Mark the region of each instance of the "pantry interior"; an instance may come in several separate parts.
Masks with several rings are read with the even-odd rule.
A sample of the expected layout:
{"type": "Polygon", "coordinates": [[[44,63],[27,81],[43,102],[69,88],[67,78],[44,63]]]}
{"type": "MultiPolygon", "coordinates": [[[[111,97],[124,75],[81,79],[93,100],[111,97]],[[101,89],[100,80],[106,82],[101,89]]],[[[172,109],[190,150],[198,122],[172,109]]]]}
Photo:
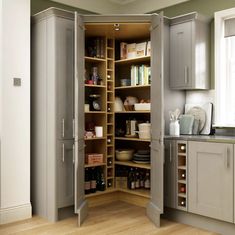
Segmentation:
{"type": "Polygon", "coordinates": [[[183,108],[185,101],[184,93],[180,91],[169,91],[169,21],[158,14],[148,15],[116,16],[80,16],[75,13],[54,8],[50,8],[34,16],[33,35],[33,121],[33,183],[33,197],[34,213],[53,221],[63,218],[72,212],[78,213],[79,226],[88,214],[88,208],[119,200],[145,207],[148,216],[156,225],[160,226],[160,215],[163,211],[163,149],[164,126],[168,127],[168,109],[183,108]],[[130,159],[124,162],[122,157],[130,159]]]}

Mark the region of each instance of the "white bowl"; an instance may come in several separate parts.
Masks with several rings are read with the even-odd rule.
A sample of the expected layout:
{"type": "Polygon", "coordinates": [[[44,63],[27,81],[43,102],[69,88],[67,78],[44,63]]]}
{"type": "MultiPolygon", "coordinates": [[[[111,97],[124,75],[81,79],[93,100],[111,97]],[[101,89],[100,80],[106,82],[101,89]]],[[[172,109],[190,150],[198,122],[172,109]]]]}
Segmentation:
{"type": "Polygon", "coordinates": [[[116,153],[116,159],[120,161],[130,161],[133,157],[134,149],[119,149],[115,151],[116,153]]]}

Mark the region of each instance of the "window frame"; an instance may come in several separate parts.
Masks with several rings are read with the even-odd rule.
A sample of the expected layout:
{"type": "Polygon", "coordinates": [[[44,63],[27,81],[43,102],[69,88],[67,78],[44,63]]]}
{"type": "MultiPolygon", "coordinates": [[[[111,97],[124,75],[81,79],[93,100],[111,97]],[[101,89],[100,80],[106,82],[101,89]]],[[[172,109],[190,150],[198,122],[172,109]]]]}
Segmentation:
{"type": "Polygon", "coordinates": [[[225,20],[231,18],[235,18],[235,8],[231,8],[222,11],[216,12],[214,13],[215,23],[215,34],[214,32],[215,40],[214,44],[215,52],[215,122],[214,126],[217,127],[235,127],[235,122],[233,123],[226,123],[224,119],[223,121],[221,118],[222,114],[221,113],[223,108],[221,104],[221,99],[226,99],[222,97],[221,96],[221,89],[220,89],[222,81],[222,76],[220,75],[222,72],[222,66],[221,66],[224,60],[223,55],[225,54],[221,51],[224,49],[224,44],[223,46],[224,40],[224,28],[224,24],[225,20]]]}

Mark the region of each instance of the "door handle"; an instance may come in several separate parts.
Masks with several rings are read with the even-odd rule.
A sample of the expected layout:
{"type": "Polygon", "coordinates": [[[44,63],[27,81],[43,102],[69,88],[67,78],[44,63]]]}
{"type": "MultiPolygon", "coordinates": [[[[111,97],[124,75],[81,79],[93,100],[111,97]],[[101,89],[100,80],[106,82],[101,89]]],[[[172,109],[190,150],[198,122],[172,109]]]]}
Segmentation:
{"type": "Polygon", "coordinates": [[[75,145],[73,143],[73,165],[75,162],[75,145]]]}
{"type": "Polygon", "coordinates": [[[230,151],[228,147],[226,147],[225,158],[224,157],[225,167],[226,169],[229,168],[230,164],[229,163],[229,159],[230,151]]]}
{"type": "Polygon", "coordinates": [[[75,119],[73,119],[73,138],[75,138],[75,119]]]}
{"type": "Polygon", "coordinates": [[[63,117],[62,122],[62,138],[64,138],[65,132],[65,119],[63,117]]]}
{"type": "Polygon", "coordinates": [[[62,160],[64,164],[65,161],[65,153],[64,142],[62,145],[62,160]]]}
{"type": "Polygon", "coordinates": [[[188,66],[185,66],[184,69],[184,76],[185,84],[188,84],[188,66]]]}
{"type": "Polygon", "coordinates": [[[172,161],[172,144],[170,142],[170,164],[172,161]]]}

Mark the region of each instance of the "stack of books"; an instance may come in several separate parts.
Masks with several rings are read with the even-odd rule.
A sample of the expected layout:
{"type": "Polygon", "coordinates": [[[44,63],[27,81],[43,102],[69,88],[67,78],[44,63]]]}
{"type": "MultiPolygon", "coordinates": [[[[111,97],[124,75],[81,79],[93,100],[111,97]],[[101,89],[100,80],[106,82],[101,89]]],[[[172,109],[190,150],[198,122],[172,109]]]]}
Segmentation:
{"type": "Polygon", "coordinates": [[[151,71],[150,66],[146,65],[142,65],[136,66],[137,65],[132,65],[131,68],[131,86],[144,85],[150,85],[151,83],[151,71]]]}

